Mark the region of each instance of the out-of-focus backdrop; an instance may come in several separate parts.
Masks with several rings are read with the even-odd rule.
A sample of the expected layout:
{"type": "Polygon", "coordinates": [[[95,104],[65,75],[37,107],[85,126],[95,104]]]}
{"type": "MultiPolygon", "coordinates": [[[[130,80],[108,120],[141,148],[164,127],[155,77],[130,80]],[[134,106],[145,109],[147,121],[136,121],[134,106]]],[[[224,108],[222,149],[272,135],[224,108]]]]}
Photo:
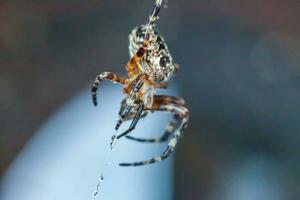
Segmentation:
{"type": "MultiPolygon", "coordinates": [[[[228,0],[223,1],[211,0],[169,0],[167,9],[162,9],[159,22],[157,27],[165,38],[176,62],[182,67],[170,84],[177,84],[181,94],[187,102],[191,115],[189,125],[178,147],[175,162],[173,199],[284,199],[295,200],[300,198],[300,150],[300,21],[300,0],[250,0],[246,1],[228,0]]],[[[3,175],[22,148],[41,124],[61,105],[80,90],[88,87],[98,73],[105,71],[112,71],[122,75],[126,75],[124,67],[128,59],[128,34],[132,28],[145,22],[154,1],[128,0],[99,1],[95,0],[76,0],[28,1],[14,0],[0,2],[0,174],[3,175]]]]}

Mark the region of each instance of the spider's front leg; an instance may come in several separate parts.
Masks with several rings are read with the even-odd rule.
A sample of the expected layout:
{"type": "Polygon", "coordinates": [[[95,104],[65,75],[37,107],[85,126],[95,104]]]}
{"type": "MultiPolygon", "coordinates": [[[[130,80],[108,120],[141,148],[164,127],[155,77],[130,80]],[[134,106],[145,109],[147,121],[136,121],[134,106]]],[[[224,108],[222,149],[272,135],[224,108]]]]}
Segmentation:
{"type": "Polygon", "coordinates": [[[131,123],[129,128],[124,132],[116,137],[118,138],[116,139],[119,139],[124,136],[128,134],[135,129],[136,126],[138,122],[142,115],[143,109],[143,104],[140,104],[137,109],[134,117],[131,123]]]}
{"type": "Polygon", "coordinates": [[[162,154],[156,157],[151,158],[151,159],[139,162],[125,163],[121,163],[118,165],[123,166],[138,166],[150,164],[159,162],[169,157],[174,150],[178,141],[187,125],[188,120],[189,118],[189,114],[188,109],[181,105],[168,103],[170,104],[163,104],[163,102],[158,101],[154,101],[153,108],[150,110],[154,111],[158,111],[171,112],[171,113],[180,117],[181,121],[179,125],[175,131],[174,130],[173,135],[168,144],[166,148],[162,154]]]}
{"type": "Polygon", "coordinates": [[[98,87],[103,80],[107,80],[111,81],[115,83],[124,84],[122,85],[126,84],[127,80],[126,78],[120,77],[113,73],[109,72],[104,72],[100,74],[96,77],[96,79],[93,84],[91,88],[92,95],[92,99],[95,106],[97,106],[97,98],[96,94],[98,87]]]}

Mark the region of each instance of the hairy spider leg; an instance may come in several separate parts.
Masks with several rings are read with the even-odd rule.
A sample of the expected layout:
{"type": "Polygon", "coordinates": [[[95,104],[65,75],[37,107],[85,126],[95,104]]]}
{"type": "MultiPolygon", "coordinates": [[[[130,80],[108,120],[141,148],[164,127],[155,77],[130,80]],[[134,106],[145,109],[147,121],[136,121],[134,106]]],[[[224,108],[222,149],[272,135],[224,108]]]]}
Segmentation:
{"type": "MultiPolygon", "coordinates": [[[[130,112],[132,109],[132,105],[127,105],[127,100],[128,101],[132,103],[133,103],[136,101],[136,97],[137,93],[143,85],[144,83],[144,76],[138,76],[133,82],[133,84],[130,84],[127,86],[132,87],[132,91],[131,89],[130,94],[128,98],[128,99],[125,100],[126,104],[122,109],[122,106],[119,112],[120,119],[118,121],[115,127],[116,132],[117,131],[130,112]]],[[[141,103],[137,109],[138,110],[141,105],[141,103]]],[[[141,113],[143,111],[142,109],[141,113]]]]}
{"type": "Polygon", "coordinates": [[[176,130],[178,125],[179,125],[180,119],[178,115],[173,115],[173,117],[172,119],[167,126],[166,125],[165,131],[160,137],[148,138],[141,138],[135,137],[128,135],[127,134],[126,138],[137,142],[148,143],[155,143],[159,144],[167,141],[175,130],[176,130]]]}
{"type": "Polygon", "coordinates": [[[111,81],[115,83],[118,83],[123,85],[127,83],[127,79],[119,76],[111,72],[104,72],[100,74],[96,77],[96,79],[93,84],[91,88],[92,95],[92,99],[95,106],[97,106],[97,97],[96,93],[98,88],[100,84],[103,80],[107,80],[111,81]]]}
{"type": "MultiPolygon", "coordinates": [[[[162,143],[167,141],[172,134],[178,127],[178,126],[180,123],[180,119],[179,115],[175,114],[174,114],[172,119],[168,125],[167,126],[164,133],[159,137],[153,138],[140,138],[127,135],[126,138],[129,139],[139,142],[150,143],[162,143]]],[[[183,99],[177,97],[162,95],[155,95],[154,97],[154,101],[157,102],[161,102],[158,104],[175,104],[183,106],[185,105],[185,103],[183,99]]]]}
{"type": "Polygon", "coordinates": [[[120,111],[121,114],[119,114],[121,117],[121,119],[119,119],[115,127],[116,132],[117,131],[123,122],[125,118],[125,116],[129,114],[132,108],[131,106],[125,106],[127,107],[123,107],[125,108],[121,110],[120,111]]]}
{"type": "Polygon", "coordinates": [[[156,157],[154,157],[148,160],[138,162],[126,163],[119,163],[119,166],[138,166],[161,162],[163,160],[169,157],[174,150],[178,141],[187,125],[188,120],[189,118],[189,114],[188,109],[180,105],[172,104],[168,104],[166,105],[162,105],[158,108],[152,110],[157,111],[161,111],[170,112],[177,115],[181,118],[181,122],[180,125],[176,131],[175,131],[166,148],[162,154],[156,157]]]}
{"type": "Polygon", "coordinates": [[[117,139],[119,139],[124,136],[128,134],[133,130],[134,130],[137,123],[141,117],[142,111],[143,113],[143,108],[144,108],[143,104],[140,104],[137,109],[137,111],[131,124],[130,125],[130,126],[126,131],[121,134],[117,136],[117,139]]]}
{"type": "MultiPolygon", "coordinates": [[[[127,104],[126,103],[126,98],[124,98],[121,102],[121,107],[118,114],[121,115],[122,115],[123,112],[124,114],[124,110],[127,104]]],[[[148,115],[148,111],[144,110],[143,111],[142,115],[141,113],[141,118],[143,118],[147,116],[148,115]]]]}
{"type": "Polygon", "coordinates": [[[161,7],[162,1],[163,0],[156,0],[155,4],[153,8],[150,17],[149,15],[149,20],[146,26],[146,27],[148,26],[152,26],[157,19],[158,19],[158,15],[161,7]]]}

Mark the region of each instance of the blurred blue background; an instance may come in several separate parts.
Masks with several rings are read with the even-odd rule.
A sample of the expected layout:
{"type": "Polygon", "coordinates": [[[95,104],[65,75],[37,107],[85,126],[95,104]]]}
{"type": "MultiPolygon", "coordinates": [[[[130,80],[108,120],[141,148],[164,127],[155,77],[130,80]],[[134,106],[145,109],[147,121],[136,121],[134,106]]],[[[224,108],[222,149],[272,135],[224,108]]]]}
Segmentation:
{"type": "MultiPolygon", "coordinates": [[[[110,139],[115,132],[114,128],[121,99],[122,94],[118,88],[105,84],[101,92],[103,96],[100,101],[104,104],[96,109],[91,103],[90,95],[86,89],[63,106],[39,129],[22,150],[5,173],[0,189],[0,200],[19,200],[21,195],[22,200],[50,200],[54,199],[59,200],[70,199],[75,200],[88,199],[122,199],[126,200],[141,199],[171,199],[173,174],[172,158],[158,165],[126,168],[117,166],[121,162],[129,162],[145,160],[160,154],[164,149],[165,145],[149,145],[126,140],[117,141],[112,152],[110,146],[110,139]],[[93,198],[93,194],[96,189],[101,173],[104,178],[98,189],[98,196],[93,198]]],[[[145,138],[151,131],[157,137],[168,121],[168,115],[161,113],[149,116],[146,121],[141,119],[134,134],[145,138]]],[[[126,130],[125,123],[120,129],[119,134],[126,130]]]]}
{"type": "MultiPolygon", "coordinates": [[[[177,84],[180,94],[187,102],[191,115],[190,123],[178,147],[174,165],[173,181],[173,199],[281,199],[297,200],[300,196],[300,157],[299,153],[300,137],[300,93],[300,2],[292,0],[252,0],[245,1],[229,0],[221,1],[211,0],[189,1],[169,0],[168,9],[163,9],[158,27],[168,44],[175,61],[182,67],[170,84],[177,84]]],[[[61,105],[80,91],[88,87],[98,73],[105,71],[112,71],[125,76],[124,66],[128,59],[128,34],[133,27],[145,22],[153,1],[122,0],[102,1],[91,0],[53,1],[14,0],[0,2],[0,123],[0,170],[2,178],[9,169],[9,166],[45,120],[61,105]]]]}

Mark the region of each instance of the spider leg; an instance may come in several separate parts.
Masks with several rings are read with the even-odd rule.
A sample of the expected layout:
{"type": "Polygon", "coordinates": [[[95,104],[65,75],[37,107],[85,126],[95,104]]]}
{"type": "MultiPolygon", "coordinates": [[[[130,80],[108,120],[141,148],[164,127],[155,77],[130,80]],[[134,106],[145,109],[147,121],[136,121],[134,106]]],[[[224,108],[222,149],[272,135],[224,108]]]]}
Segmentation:
{"type": "Polygon", "coordinates": [[[140,118],[144,118],[148,115],[148,111],[144,111],[141,115],[140,118]]]}
{"type": "Polygon", "coordinates": [[[176,63],[174,63],[175,71],[174,73],[178,72],[180,68],[180,65],[176,63]]]}
{"type": "MultiPolygon", "coordinates": [[[[117,131],[123,122],[124,121],[128,121],[126,120],[123,118],[124,119],[121,118],[117,123],[115,127],[116,132],[117,131]]],[[[144,118],[148,115],[148,111],[143,111],[140,116],[140,118],[144,118]]]]}
{"type": "Polygon", "coordinates": [[[154,84],[155,88],[166,89],[168,86],[168,84],[164,82],[165,83],[156,83],[154,84]]]}
{"type": "Polygon", "coordinates": [[[180,121],[180,119],[178,115],[174,115],[173,119],[170,122],[167,126],[164,133],[160,137],[152,138],[141,138],[135,137],[128,135],[127,134],[126,138],[132,140],[139,142],[148,143],[161,143],[166,142],[175,130],[180,121]]]}
{"type": "Polygon", "coordinates": [[[156,0],[155,4],[149,17],[149,20],[146,26],[152,26],[157,19],[158,19],[158,15],[161,7],[162,1],[163,0],[156,0]]]}
{"type": "Polygon", "coordinates": [[[137,123],[141,117],[141,115],[143,111],[143,106],[141,103],[137,109],[137,111],[131,124],[130,125],[130,126],[126,131],[121,134],[117,136],[117,139],[119,139],[124,136],[128,134],[133,130],[134,130],[137,123]]]}
{"type": "MultiPolygon", "coordinates": [[[[139,138],[128,135],[127,134],[126,138],[129,139],[139,142],[152,143],[161,143],[166,142],[177,127],[180,121],[180,119],[179,115],[175,114],[174,113],[173,118],[167,126],[162,136],[155,138],[139,138]]],[[[155,104],[159,105],[160,104],[174,104],[184,106],[185,104],[184,100],[180,98],[176,97],[169,96],[163,95],[155,95],[154,98],[154,102],[156,102],[155,104]]]]}
{"type": "Polygon", "coordinates": [[[125,121],[126,116],[129,114],[132,108],[131,106],[128,106],[124,107],[122,110],[122,107],[119,113],[120,117],[120,118],[117,123],[115,127],[115,129],[117,132],[119,128],[123,122],[124,121],[125,121]]]}
{"type": "Polygon", "coordinates": [[[165,105],[172,104],[180,106],[185,106],[185,101],[181,98],[173,96],[163,95],[155,95],[154,98],[153,102],[152,109],[153,110],[159,109],[159,107],[165,105]]]}
{"type": "Polygon", "coordinates": [[[126,163],[119,163],[120,166],[137,166],[146,165],[159,162],[169,157],[174,150],[178,141],[187,125],[187,124],[189,117],[188,109],[180,105],[168,104],[166,105],[162,105],[157,109],[155,110],[160,111],[165,111],[173,113],[179,115],[181,118],[181,122],[178,128],[174,131],[173,135],[164,151],[161,155],[152,158],[148,160],[138,162],[126,163]]]}
{"type": "Polygon", "coordinates": [[[113,73],[109,72],[104,72],[100,74],[96,77],[96,79],[93,84],[91,88],[92,95],[92,99],[95,106],[97,106],[97,98],[96,94],[98,87],[103,80],[107,80],[111,81],[115,83],[124,84],[126,84],[127,80],[126,78],[120,77],[113,73]]]}
{"type": "Polygon", "coordinates": [[[127,101],[131,102],[130,104],[134,102],[136,98],[137,93],[143,85],[144,84],[143,80],[143,76],[138,76],[135,80],[133,85],[131,86],[131,90],[129,96],[125,99],[122,101],[120,111],[119,109],[119,114],[120,118],[115,127],[116,132],[124,121],[128,120],[129,118],[133,119],[138,116],[136,114],[138,114],[140,119],[140,116],[143,111],[143,105],[141,102],[138,106],[137,111],[139,112],[135,112],[135,113],[136,116],[131,118],[131,111],[133,107],[132,106],[127,104],[127,101]]]}

